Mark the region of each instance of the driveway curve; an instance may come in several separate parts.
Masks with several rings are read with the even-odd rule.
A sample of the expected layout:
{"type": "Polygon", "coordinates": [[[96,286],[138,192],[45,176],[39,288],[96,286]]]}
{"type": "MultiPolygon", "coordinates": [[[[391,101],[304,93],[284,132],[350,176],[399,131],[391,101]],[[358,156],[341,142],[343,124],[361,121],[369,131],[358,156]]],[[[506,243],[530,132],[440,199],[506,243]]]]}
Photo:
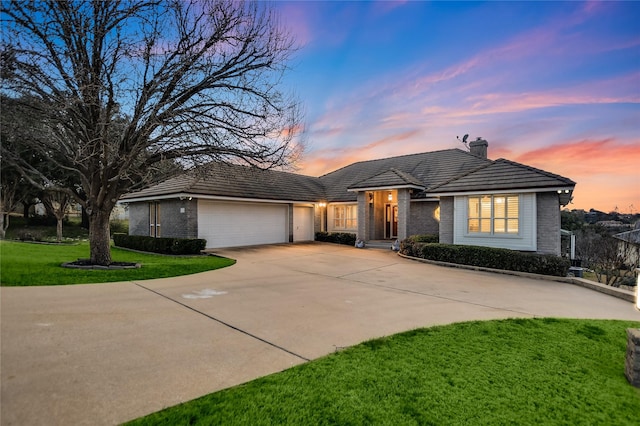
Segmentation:
{"type": "Polygon", "coordinates": [[[317,243],[220,250],[217,254],[237,259],[236,265],[224,269],[176,278],[103,284],[41,287],[1,288],[1,369],[0,424],[5,425],[46,424],[117,424],[179,403],[314,359],[363,341],[411,329],[455,322],[520,317],[559,317],[640,320],[640,316],[631,303],[580,287],[563,283],[429,265],[402,258],[389,251],[317,243]]]}

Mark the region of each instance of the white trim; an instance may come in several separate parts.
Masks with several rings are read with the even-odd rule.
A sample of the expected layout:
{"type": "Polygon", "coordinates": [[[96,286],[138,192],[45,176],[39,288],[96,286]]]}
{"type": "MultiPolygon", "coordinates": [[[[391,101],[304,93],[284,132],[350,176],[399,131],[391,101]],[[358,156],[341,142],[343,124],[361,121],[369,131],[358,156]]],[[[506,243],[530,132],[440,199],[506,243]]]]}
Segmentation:
{"type": "Polygon", "coordinates": [[[356,201],[342,201],[340,202],[329,202],[327,203],[327,207],[334,205],[346,205],[344,204],[352,205],[356,205],[359,203],[356,201]]]}
{"type": "Polygon", "coordinates": [[[449,192],[445,193],[430,193],[429,195],[434,197],[453,196],[483,195],[492,194],[500,195],[501,194],[529,193],[550,192],[556,192],[559,190],[563,191],[567,190],[572,191],[575,187],[546,187],[548,188],[512,189],[489,190],[479,191],[449,192]]]}
{"type": "Polygon", "coordinates": [[[438,202],[441,200],[438,198],[433,197],[431,198],[426,198],[414,199],[410,199],[410,202],[438,202]]]}
{"type": "Polygon", "coordinates": [[[176,194],[153,196],[134,198],[118,200],[121,203],[128,203],[148,201],[154,201],[172,199],[182,199],[195,198],[207,200],[233,201],[242,202],[265,203],[296,204],[314,204],[313,202],[307,201],[286,200],[268,199],[245,198],[222,196],[216,196],[185,193],[176,194]]]}
{"type": "Polygon", "coordinates": [[[414,189],[425,190],[426,188],[422,186],[414,185],[404,185],[396,186],[392,185],[386,186],[375,187],[359,188],[347,189],[348,192],[355,192],[378,191],[386,190],[401,189],[414,189]]]}
{"type": "Polygon", "coordinates": [[[473,233],[469,234],[467,225],[468,217],[468,197],[462,195],[454,197],[454,221],[453,244],[466,244],[493,247],[504,248],[523,251],[537,251],[537,208],[536,204],[537,198],[535,193],[522,194],[515,192],[510,192],[509,195],[520,195],[519,213],[520,211],[518,234],[503,234],[473,233]]]}

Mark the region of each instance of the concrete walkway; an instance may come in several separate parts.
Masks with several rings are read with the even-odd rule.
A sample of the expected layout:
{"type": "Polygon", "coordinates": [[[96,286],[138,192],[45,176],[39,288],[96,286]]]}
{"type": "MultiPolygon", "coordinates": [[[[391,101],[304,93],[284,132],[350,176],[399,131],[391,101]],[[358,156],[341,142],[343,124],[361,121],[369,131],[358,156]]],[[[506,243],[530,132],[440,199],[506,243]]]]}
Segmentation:
{"type": "Polygon", "coordinates": [[[538,316],[640,320],[640,316],[631,303],[573,285],[430,265],[404,259],[389,251],[353,248],[328,244],[313,243],[224,250],[218,253],[238,260],[236,266],[184,277],[122,283],[1,289],[1,425],[116,424],[334,352],[338,348],[414,328],[461,321],[538,316]]]}

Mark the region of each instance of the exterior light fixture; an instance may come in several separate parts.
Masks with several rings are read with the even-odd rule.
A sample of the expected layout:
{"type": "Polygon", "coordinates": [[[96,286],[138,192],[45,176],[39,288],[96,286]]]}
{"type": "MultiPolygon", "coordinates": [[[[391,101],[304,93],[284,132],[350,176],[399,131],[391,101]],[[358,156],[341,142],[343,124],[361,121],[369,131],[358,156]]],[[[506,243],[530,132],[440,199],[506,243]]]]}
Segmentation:
{"type": "Polygon", "coordinates": [[[321,208],[326,207],[326,203],[324,202],[319,202],[318,204],[319,208],[320,206],[321,208]]]}
{"type": "Polygon", "coordinates": [[[388,194],[388,201],[392,201],[393,199],[393,195],[391,191],[389,191],[388,194]]]}

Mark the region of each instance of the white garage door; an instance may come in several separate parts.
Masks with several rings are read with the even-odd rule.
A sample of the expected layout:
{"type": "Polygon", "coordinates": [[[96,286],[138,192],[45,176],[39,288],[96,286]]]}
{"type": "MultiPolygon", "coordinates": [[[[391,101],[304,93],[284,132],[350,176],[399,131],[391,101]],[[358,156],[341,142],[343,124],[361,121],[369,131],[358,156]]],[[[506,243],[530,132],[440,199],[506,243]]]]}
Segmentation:
{"type": "Polygon", "coordinates": [[[314,213],[312,207],[301,207],[296,206],[293,210],[293,237],[294,241],[313,241],[314,239],[313,219],[314,213]]]}
{"type": "Polygon", "coordinates": [[[280,204],[240,203],[198,200],[198,236],[207,240],[206,248],[212,248],[242,246],[263,244],[282,243],[288,241],[288,206],[280,204]]]}

